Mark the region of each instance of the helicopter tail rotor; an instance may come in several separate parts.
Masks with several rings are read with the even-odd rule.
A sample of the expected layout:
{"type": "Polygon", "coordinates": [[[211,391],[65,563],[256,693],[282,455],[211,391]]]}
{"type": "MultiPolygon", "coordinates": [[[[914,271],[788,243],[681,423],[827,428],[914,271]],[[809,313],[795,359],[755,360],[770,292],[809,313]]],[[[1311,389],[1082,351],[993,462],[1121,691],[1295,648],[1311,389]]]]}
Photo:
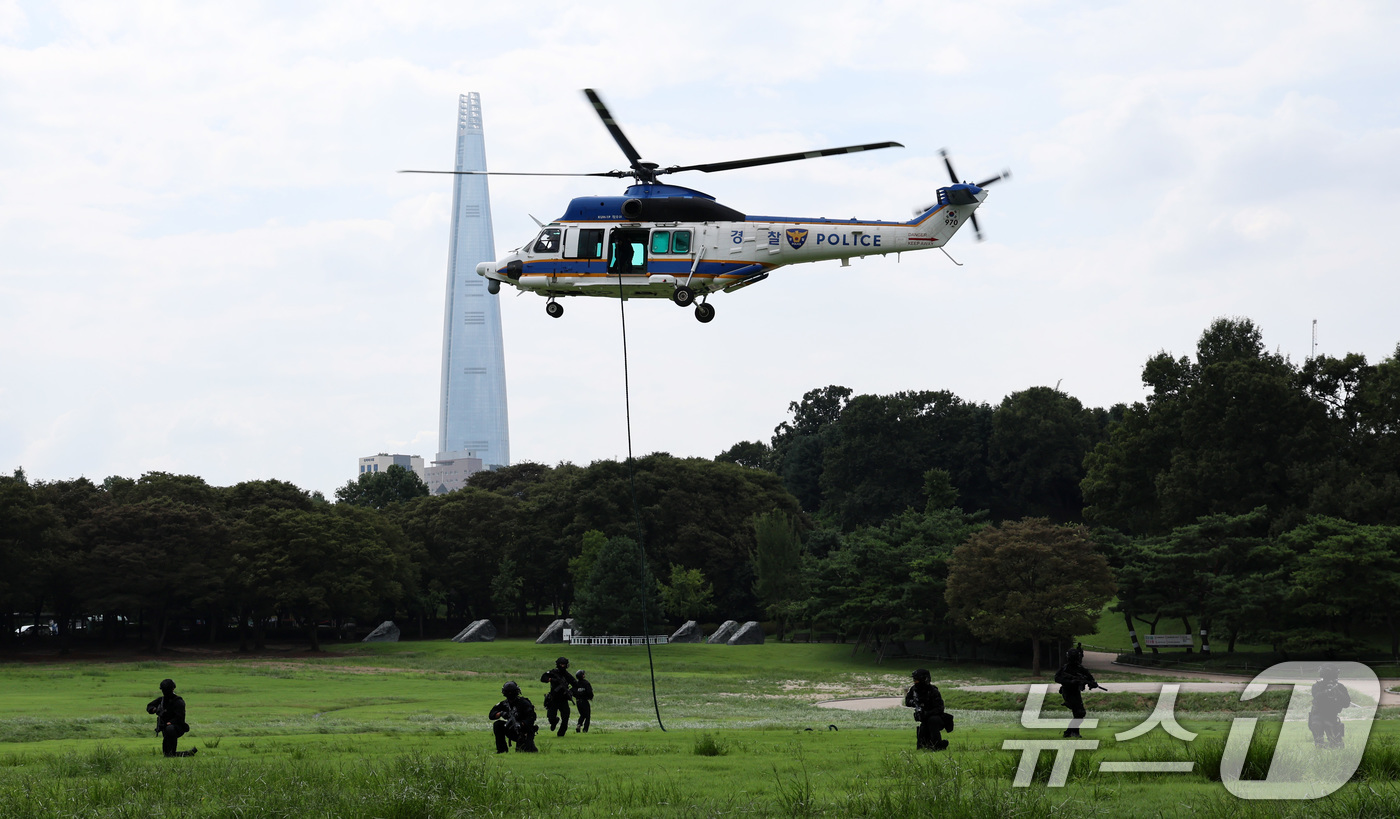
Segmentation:
{"type": "MultiPolygon", "coordinates": [[[[952,184],[968,184],[959,179],[950,160],[947,149],[941,149],[940,152],[952,184]]],[[[975,187],[984,188],[996,182],[1010,178],[1011,172],[1007,169],[996,176],[975,184],[975,187]]],[[[970,221],[973,227],[976,240],[980,242],[984,240],[975,212],[970,215],[970,221]]]]}

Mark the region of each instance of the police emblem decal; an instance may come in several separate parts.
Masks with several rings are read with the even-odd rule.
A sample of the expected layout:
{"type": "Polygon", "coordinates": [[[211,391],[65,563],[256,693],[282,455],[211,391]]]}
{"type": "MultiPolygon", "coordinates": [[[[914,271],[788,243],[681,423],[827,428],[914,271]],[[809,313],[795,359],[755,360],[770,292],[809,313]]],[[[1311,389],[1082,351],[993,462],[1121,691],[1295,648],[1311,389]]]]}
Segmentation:
{"type": "Polygon", "coordinates": [[[786,237],[789,244],[793,249],[800,249],[806,241],[808,234],[808,230],[804,229],[788,229],[786,232],[786,237]]]}

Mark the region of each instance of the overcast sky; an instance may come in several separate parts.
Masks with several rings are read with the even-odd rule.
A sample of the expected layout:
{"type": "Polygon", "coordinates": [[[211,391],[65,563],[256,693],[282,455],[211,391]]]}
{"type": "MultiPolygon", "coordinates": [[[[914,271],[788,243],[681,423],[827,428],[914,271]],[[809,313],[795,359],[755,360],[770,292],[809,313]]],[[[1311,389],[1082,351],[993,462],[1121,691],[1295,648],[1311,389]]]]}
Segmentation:
{"type": "MultiPolygon", "coordinates": [[[[603,172],[627,164],[579,91],[597,87],[646,160],[682,165],[890,139],[906,148],[724,173],[671,176],[749,214],[904,219],[947,181],[937,150],[948,146],[962,176],[975,180],[1012,168],[979,213],[987,242],[961,232],[948,247],[960,268],[938,251],[786,268],[747,290],[712,298],[718,317],[706,326],[666,301],[628,301],[634,450],[711,457],[739,440],[765,440],[805,390],[837,383],[864,394],[939,388],[990,405],[1027,386],[1054,385],[1092,407],[1142,399],[1141,364],[1161,349],[1185,356],[1214,317],[1249,316],[1262,328],[1266,344],[1300,362],[1309,355],[1315,319],[1320,353],[1388,357],[1400,341],[1395,226],[1400,220],[1400,7],[1384,2],[573,3],[96,3],[0,1],[0,471],[22,466],[33,479],[136,477],[151,469],[196,474],[217,485],[274,477],[328,493],[355,475],[357,457],[383,451],[434,456],[451,195],[449,177],[396,175],[397,168],[452,168],[458,94],[479,90],[491,170],[603,172]]],[[[618,301],[571,298],[562,320],[547,318],[541,297],[501,293],[513,460],[556,464],[626,456],[618,301]]],[[[492,178],[491,198],[498,255],[522,243],[577,195],[621,194],[618,180],[492,178]]]]}

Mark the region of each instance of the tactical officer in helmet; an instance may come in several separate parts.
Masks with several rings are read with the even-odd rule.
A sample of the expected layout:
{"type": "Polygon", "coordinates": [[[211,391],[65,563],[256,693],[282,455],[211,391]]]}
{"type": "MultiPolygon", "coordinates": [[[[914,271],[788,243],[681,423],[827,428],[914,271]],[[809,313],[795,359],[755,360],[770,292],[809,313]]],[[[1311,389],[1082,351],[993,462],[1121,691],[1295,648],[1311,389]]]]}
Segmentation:
{"type": "MultiPolygon", "coordinates": [[[[581,670],[576,673],[576,679],[572,689],[572,694],[578,710],[578,720],[575,728],[575,732],[588,732],[591,721],[591,701],[594,695],[591,684],[586,678],[586,672],[581,670]]],[[[567,726],[567,719],[564,724],[567,726]]]]}
{"type": "Polygon", "coordinates": [[[529,699],[522,696],[520,687],[512,680],[502,686],[501,692],[505,698],[490,710],[488,717],[492,720],[497,753],[506,753],[510,749],[507,740],[515,742],[517,752],[537,752],[534,737],[538,730],[535,708],[529,699]]]}
{"type": "Polygon", "coordinates": [[[1319,670],[1320,680],[1311,686],[1312,702],[1308,722],[1316,747],[1335,749],[1344,747],[1344,726],[1340,718],[1340,712],[1352,703],[1347,687],[1338,681],[1339,671],[1334,665],[1324,665],[1319,670]]]}
{"type": "Polygon", "coordinates": [[[913,685],[907,691],[904,700],[904,706],[914,708],[914,718],[917,724],[916,737],[916,747],[920,750],[941,751],[949,747],[949,741],[941,739],[940,732],[944,730],[952,731],[951,717],[945,713],[942,697],[937,687],[931,683],[930,671],[921,668],[912,672],[913,685]]]}
{"type": "Polygon", "coordinates": [[[148,703],[146,711],[158,717],[155,732],[161,735],[163,755],[167,757],[188,757],[197,754],[197,747],[184,751],[177,751],[178,738],[191,730],[185,719],[186,709],[184,699],[173,692],[176,686],[172,679],[166,678],[158,684],[163,695],[148,703]]]}
{"type": "Polygon", "coordinates": [[[1053,680],[1060,685],[1059,691],[1065,706],[1071,710],[1074,718],[1062,735],[1067,738],[1080,738],[1079,726],[1087,714],[1081,694],[1086,688],[1093,689],[1107,690],[1098,684],[1093,676],[1083,665],[1084,653],[1080,644],[1066,652],[1065,662],[1057,671],[1053,680]]]}
{"type": "Polygon", "coordinates": [[[549,683],[550,689],[544,701],[551,730],[557,729],[558,737],[566,735],[570,719],[570,708],[571,690],[577,681],[567,669],[570,661],[564,657],[559,657],[556,661],[556,667],[541,674],[540,682],[549,683]]]}

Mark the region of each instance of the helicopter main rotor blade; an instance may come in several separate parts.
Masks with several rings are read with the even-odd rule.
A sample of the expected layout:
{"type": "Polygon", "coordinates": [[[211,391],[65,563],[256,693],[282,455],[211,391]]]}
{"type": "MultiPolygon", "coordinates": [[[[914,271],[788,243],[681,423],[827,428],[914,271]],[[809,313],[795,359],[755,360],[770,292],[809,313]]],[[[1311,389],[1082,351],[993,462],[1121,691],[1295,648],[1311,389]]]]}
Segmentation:
{"type": "Polygon", "coordinates": [[[592,89],[583,89],[583,92],[596,111],[615,141],[627,157],[634,168],[641,163],[641,157],[639,153],[631,143],[613,118],[610,112],[596,91],[592,89]]]}
{"type": "Polygon", "coordinates": [[[621,171],[615,171],[592,173],[551,173],[529,172],[503,172],[469,171],[414,170],[413,170],[400,170],[396,173],[411,173],[461,175],[491,175],[570,177],[604,177],[621,178],[631,176],[631,172],[621,171]]]}
{"type": "Polygon", "coordinates": [[[970,220],[974,230],[976,241],[980,242],[984,240],[975,212],[970,215],[970,220]]]}
{"type": "Polygon", "coordinates": [[[904,147],[900,142],[886,142],[857,145],[813,151],[802,152],[715,163],[710,163],[662,168],[657,170],[658,175],[687,171],[699,171],[707,173],[808,159],[843,154],[853,153],[895,147],[904,147]]]}

